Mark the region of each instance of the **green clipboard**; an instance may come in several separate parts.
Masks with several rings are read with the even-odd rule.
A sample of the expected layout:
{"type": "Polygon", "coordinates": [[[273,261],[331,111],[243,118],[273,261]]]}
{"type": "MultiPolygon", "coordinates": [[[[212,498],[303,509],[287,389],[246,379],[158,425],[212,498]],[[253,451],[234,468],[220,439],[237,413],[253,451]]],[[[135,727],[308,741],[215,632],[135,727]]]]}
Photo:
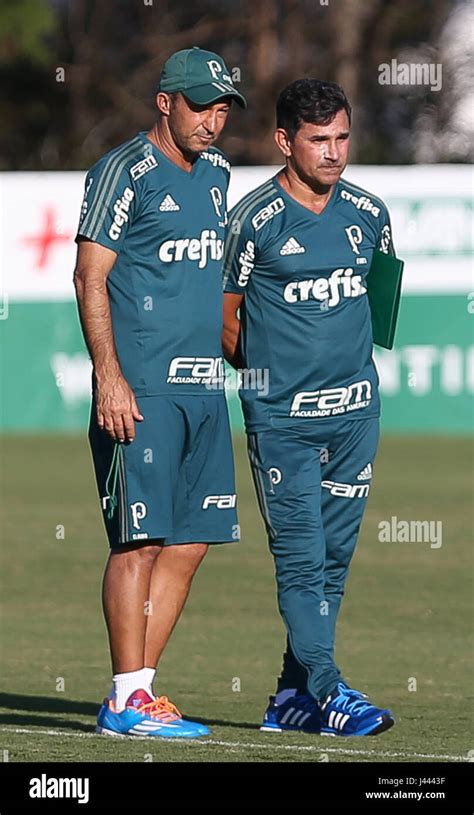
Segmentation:
{"type": "Polygon", "coordinates": [[[399,309],[404,262],[396,257],[382,252],[378,250],[374,250],[371,266],[366,281],[371,314],[374,343],[388,349],[392,349],[393,345],[399,309]]]}

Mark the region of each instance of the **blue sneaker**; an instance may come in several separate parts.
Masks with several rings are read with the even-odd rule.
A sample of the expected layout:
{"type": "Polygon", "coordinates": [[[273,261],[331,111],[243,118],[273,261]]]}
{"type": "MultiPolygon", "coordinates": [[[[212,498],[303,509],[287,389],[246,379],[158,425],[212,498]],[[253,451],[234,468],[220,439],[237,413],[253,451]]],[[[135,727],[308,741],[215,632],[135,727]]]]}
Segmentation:
{"type": "Polygon", "coordinates": [[[335,689],[321,706],[321,735],[352,736],[375,735],[385,731],[394,725],[395,720],[390,710],[377,708],[369,701],[367,695],[351,688],[341,681],[337,685],[335,689]]]}
{"type": "Polygon", "coordinates": [[[166,738],[198,738],[210,733],[209,727],[195,722],[184,720],[176,707],[164,696],[153,699],[145,690],[138,690],[129,696],[124,710],[120,712],[115,711],[112,700],[106,698],[99,711],[97,719],[96,733],[118,737],[133,736],[142,736],[166,738]]]}
{"type": "Polygon", "coordinates": [[[321,726],[320,709],[314,698],[308,694],[301,693],[288,698],[280,704],[276,703],[274,696],[270,696],[269,701],[260,730],[267,732],[298,731],[312,733],[319,733],[321,726]]]}

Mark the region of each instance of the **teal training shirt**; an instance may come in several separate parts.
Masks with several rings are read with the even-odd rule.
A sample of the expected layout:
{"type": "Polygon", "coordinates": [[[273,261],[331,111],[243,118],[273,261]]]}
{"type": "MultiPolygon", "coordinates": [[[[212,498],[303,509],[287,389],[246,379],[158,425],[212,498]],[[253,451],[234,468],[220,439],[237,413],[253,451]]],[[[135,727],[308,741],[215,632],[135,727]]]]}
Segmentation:
{"type": "Polygon", "coordinates": [[[292,426],[300,422],[366,418],[379,415],[378,377],[372,357],[372,331],[370,310],[365,282],[375,248],[393,253],[389,215],[383,201],[342,179],[335,185],[330,199],[321,215],[313,213],[286,193],[275,176],[240,201],[230,213],[224,260],[224,291],[244,295],[241,310],[241,338],[248,383],[240,390],[247,430],[257,432],[271,427],[292,426]],[[268,375],[268,394],[262,384],[268,375]],[[253,382],[259,382],[259,388],[249,386],[253,382]]]}
{"type": "Polygon", "coordinates": [[[102,157],[87,174],[80,224],[76,239],[87,238],[117,252],[118,256],[107,281],[114,337],[121,369],[127,381],[137,395],[184,394],[215,395],[223,391],[218,385],[224,379],[221,343],[222,313],[222,260],[226,221],[226,197],[230,171],[230,164],[221,152],[213,148],[200,154],[190,172],[181,169],[156,148],[143,132],[102,157]]]}

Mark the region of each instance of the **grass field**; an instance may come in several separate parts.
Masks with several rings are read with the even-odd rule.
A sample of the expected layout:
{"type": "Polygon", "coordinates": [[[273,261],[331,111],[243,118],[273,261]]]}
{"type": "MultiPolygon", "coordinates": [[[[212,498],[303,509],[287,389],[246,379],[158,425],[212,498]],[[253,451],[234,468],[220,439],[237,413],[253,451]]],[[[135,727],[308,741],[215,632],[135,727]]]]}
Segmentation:
{"type": "Polygon", "coordinates": [[[379,454],[377,472],[340,616],[337,658],[349,682],[369,692],[374,701],[394,709],[398,725],[375,739],[333,739],[301,734],[267,735],[257,729],[280,666],[284,633],[275,602],[273,566],[256,506],[242,439],[236,441],[242,544],[214,548],[197,574],[189,602],[160,665],[157,691],[169,695],[187,716],[212,724],[212,736],[204,741],[114,740],[94,735],[97,706],[111,685],[106,635],[100,607],[100,582],[107,551],[85,438],[4,437],[1,442],[2,482],[1,639],[0,754],[10,761],[139,761],[284,762],[462,761],[474,750],[474,737],[467,713],[472,679],[472,507],[472,445],[467,439],[384,438],[379,454]],[[377,524],[394,516],[404,520],[442,520],[442,548],[432,549],[429,543],[380,543],[377,524]],[[64,539],[56,538],[58,525],[64,525],[64,539]]]}

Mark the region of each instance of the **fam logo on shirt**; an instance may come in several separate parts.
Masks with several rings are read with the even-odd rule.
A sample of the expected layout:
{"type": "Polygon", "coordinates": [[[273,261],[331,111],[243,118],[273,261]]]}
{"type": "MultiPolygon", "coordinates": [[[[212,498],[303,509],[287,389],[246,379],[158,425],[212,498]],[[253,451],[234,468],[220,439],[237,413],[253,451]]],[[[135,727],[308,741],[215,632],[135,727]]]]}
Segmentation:
{"type": "Polygon", "coordinates": [[[298,392],[293,398],[290,410],[290,416],[297,418],[313,418],[333,416],[365,408],[371,403],[371,383],[367,380],[362,380],[343,387],[325,389],[309,392],[298,392]]]}
{"type": "Polygon", "coordinates": [[[167,384],[190,384],[213,385],[224,382],[224,369],[222,357],[176,357],[171,360],[168,372],[167,384]]]}
{"type": "Polygon", "coordinates": [[[329,480],[325,480],[320,483],[322,487],[329,490],[332,495],[337,497],[354,498],[365,498],[369,495],[370,488],[370,484],[361,484],[355,485],[331,481],[329,480]]]}
{"type": "Polygon", "coordinates": [[[147,155],[146,157],[138,162],[130,168],[130,173],[132,180],[136,181],[148,172],[159,166],[156,158],[152,155],[147,155]]]}
{"type": "Polygon", "coordinates": [[[230,509],[235,508],[237,498],[236,494],[228,494],[226,495],[209,495],[204,498],[202,505],[202,509],[206,510],[213,506],[220,510],[224,509],[230,509]]]}
{"type": "Polygon", "coordinates": [[[256,231],[260,230],[268,221],[273,219],[276,215],[281,213],[285,208],[285,204],[282,198],[278,197],[260,210],[252,217],[252,225],[256,231]]]}

